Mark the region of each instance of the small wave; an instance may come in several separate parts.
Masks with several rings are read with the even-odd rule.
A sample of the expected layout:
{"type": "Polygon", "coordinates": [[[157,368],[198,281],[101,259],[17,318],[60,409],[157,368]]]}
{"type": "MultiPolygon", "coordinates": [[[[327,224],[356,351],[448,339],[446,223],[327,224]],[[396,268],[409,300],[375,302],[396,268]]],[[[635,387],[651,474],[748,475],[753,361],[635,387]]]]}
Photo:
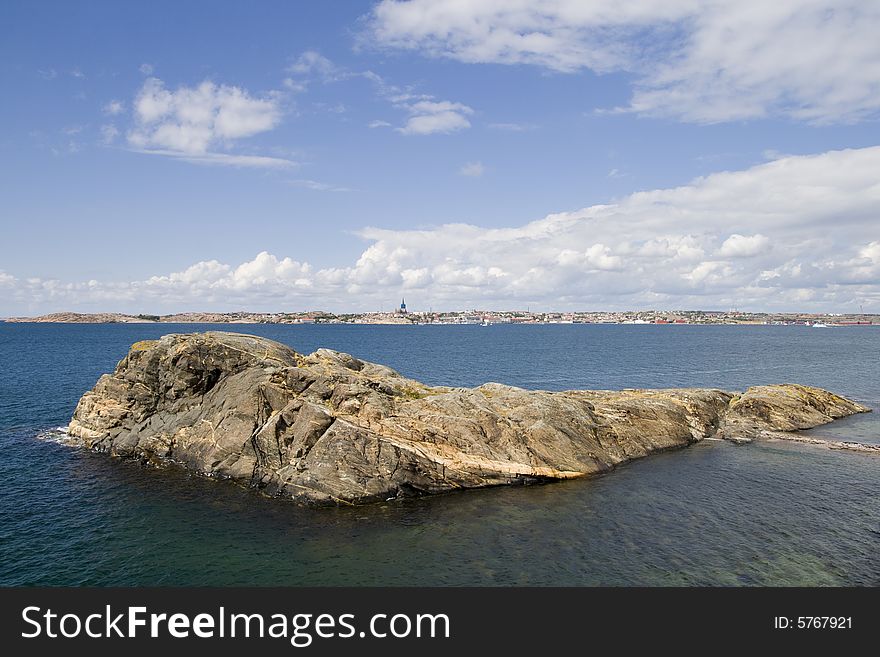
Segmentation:
{"type": "Polygon", "coordinates": [[[69,434],[66,426],[60,426],[37,432],[36,439],[70,446],[74,445],[74,440],[69,434]]]}

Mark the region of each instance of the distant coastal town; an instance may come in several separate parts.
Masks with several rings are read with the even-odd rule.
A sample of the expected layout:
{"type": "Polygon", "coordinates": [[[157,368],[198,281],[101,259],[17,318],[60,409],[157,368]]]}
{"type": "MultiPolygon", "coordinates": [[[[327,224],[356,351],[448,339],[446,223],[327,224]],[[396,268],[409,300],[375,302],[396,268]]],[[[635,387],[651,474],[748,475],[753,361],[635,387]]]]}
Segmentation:
{"type": "Polygon", "coordinates": [[[9,317],[1,321],[12,323],[188,323],[272,324],[361,324],[384,325],[478,325],[513,324],[639,324],[706,325],[801,325],[817,327],[848,326],[880,326],[880,315],[867,313],[794,313],[688,310],[659,310],[540,312],[525,310],[470,310],[435,312],[431,311],[409,311],[404,300],[399,307],[389,312],[335,313],[320,311],[260,313],[243,311],[219,313],[215,312],[191,312],[162,315],[114,313],[86,313],[62,312],[32,317],[9,317]]]}

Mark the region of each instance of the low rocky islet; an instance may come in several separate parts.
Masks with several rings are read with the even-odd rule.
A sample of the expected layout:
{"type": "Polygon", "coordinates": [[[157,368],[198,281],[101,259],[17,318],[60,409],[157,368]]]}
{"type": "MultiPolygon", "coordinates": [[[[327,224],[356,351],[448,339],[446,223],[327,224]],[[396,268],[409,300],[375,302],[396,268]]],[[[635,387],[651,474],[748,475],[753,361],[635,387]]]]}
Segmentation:
{"type": "Polygon", "coordinates": [[[490,383],[474,388],[426,386],[389,368],[324,348],[305,356],[282,344],[259,337],[223,332],[170,335],[134,344],[112,374],[106,374],[80,399],[67,431],[75,444],[116,455],[158,462],[176,462],[203,474],[228,478],[273,495],[310,503],[356,504],[467,488],[568,479],[607,472],[619,464],[662,450],[683,447],[708,438],[747,442],[760,438],[777,438],[871,409],[819,388],[790,384],[757,386],[740,393],[711,389],[537,391],[490,383]]]}

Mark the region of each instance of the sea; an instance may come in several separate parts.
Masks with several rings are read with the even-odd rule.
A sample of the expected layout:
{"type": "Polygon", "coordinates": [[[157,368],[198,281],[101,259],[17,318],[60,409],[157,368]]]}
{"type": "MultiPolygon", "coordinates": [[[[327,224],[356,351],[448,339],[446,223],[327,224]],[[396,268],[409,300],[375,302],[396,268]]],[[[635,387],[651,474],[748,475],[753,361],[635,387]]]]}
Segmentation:
{"type": "MultiPolygon", "coordinates": [[[[310,508],[267,497],[233,483],[205,478],[176,467],[159,468],[64,445],[63,431],[80,396],[125,355],[130,343],[167,334],[217,330],[256,334],[282,342],[305,354],[324,346],[389,366],[432,385],[473,386],[489,381],[545,390],[704,387],[737,391],[756,384],[794,382],[824,387],[880,410],[880,327],[813,328],[800,326],[604,325],[381,326],[335,325],[12,324],[0,326],[0,586],[270,585],[275,586],[511,586],[840,586],[880,584],[880,456],[781,441],[739,445],[715,440],[637,460],[599,477],[532,486],[483,489],[348,508],[310,508]]],[[[880,411],[848,418],[805,433],[820,438],[880,443],[880,411]]]]}

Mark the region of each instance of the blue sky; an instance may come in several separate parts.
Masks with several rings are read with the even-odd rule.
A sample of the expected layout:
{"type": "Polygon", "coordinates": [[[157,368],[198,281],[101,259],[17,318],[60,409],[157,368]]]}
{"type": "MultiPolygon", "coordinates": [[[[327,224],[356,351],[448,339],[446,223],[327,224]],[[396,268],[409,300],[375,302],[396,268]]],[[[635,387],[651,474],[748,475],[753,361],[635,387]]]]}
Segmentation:
{"type": "Polygon", "coordinates": [[[5,2],[0,7],[0,79],[6,92],[0,111],[0,316],[64,310],[150,312],[185,310],[367,310],[392,307],[403,294],[414,309],[463,307],[797,309],[827,311],[880,310],[880,154],[877,150],[880,97],[880,10],[860,2],[701,3],[595,2],[422,2],[125,3],[5,2]]]}

